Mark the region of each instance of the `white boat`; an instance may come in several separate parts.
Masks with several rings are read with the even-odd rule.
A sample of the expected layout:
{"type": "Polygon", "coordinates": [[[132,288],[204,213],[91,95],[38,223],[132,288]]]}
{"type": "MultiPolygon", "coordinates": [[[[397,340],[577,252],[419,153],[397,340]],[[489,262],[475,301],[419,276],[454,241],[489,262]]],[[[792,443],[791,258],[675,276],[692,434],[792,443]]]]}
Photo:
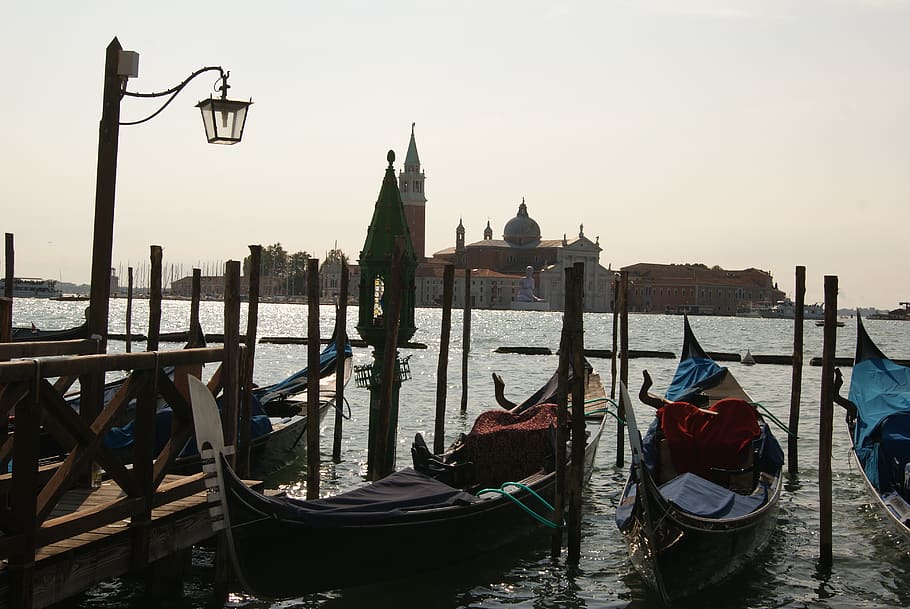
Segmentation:
{"type": "MultiPolygon", "coordinates": [[[[13,292],[12,296],[15,298],[54,298],[62,296],[62,291],[56,288],[56,280],[35,278],[21,278],[14,278],[13,292]]],[[[0,277],[0,292],[5,292],[5,279],[0,277]]]]}
{"type": "MultiPolygon", "coordinates": [[[[767,308],[762,309],[758,312],[762,318],[774,318],[791,319],[795,318],[795,314],[796,306],[790,298],[778,301],[773,305],[767,308]]],[[[824,319],[824,305],[816,303],[814,304],[804,304],[803,309],[803,319],[824,319]]]]}

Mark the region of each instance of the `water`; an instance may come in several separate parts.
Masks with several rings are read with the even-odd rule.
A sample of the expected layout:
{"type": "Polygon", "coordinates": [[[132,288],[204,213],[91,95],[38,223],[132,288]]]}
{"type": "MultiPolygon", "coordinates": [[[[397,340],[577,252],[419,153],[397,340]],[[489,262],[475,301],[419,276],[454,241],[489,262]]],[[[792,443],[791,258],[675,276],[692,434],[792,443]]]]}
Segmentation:
{"type": "MultiPolygon", "coordinates": [[[[778,607],[910,607],[910,561],[905,544],[892,537],[869,504],[860,475],[849,457],[849,440],[837,407],[833,441],[833,567],[829,573],[819,570],[818,447],[820,368],[807,365],[810,359],[822,354],[822,328],[806,324],[799,447],[800,475],[786,478],[778,527],[769,550],[739,577],[680,606],[741,608],[778,607]]],[[[547,534],[470,565],[372,587],[331,592],[275,603],[233,594],[230,605],[253,609],[374,607],[473,608],[588,608],[661,606],[630,566],[624,543],[612,519],[627,470],[615,468],[615,425],[600,444],[596,471],[586,492],[581,561],[577,569],[568,571],[563,561],[551,561],[547,534]]],[[[556,367],[557,356],[529,356],[493,353],[498,346],[542,346],[556,350],[561,326],[559,313],[473,311],[468,410],[464,416],[459,411],[461,392],[461,311],[454,311],[448,371],[447,441],[468,428],[478,412],[493,406],[491,372],[499,372],[507,382],[506,394],[515,401],[544,382],[556,367]]],[[[409,464],[409,442],[420,431],[432,446],[441,311],[418,309],[415,341],[427,344],[429,349],[408,351],[413,378],[402,385],[398,445],[398,467],[409,464]]],[[[792,352],[792,320],[696,317],[690,320],[703,347],[709,351],[783,355],[792,352]]],[[[328,415],[322,429],[322,494],[332,494],[362,483],[365,472],[368,393],[351,385],[345,390],[353,416],[344,422],[343,463],[330,464],[334,416],[328,415]]],[[[788,419],[792,370],[787,366],[728,364],[748,392],[785,423],[788,419]]],[[[681,316],[630,315],[630,349],[680,352],[682,337],[681,316]]],[[[14,326],[34,323],[44,329],[80,324],[86,303],[20,299],[14,305],[14,326]]],[[[274,382],[303,367],[307,346],[258,344],[256,350],[256,382],[274,382]]],[[[119,579],[91,590],[74,605],[80,609],[150,606],[138,584],[119,579]]],[[[258,336],[305,335],[307,307],[297,305],[260,304],[258,336]]],[[[910,358],[910,323],[868,320],[866,328],[885,353],[897,358],[910,358]]],[[[207,606],[211,589],[211,554],[201,549],[194,554],[194,569],[179,607],[194,609],[207,606]]],[[[632,359],[629,375],[632,394],[640,386],[641,370],[647,367],[658,391],[666,387],[676,366],[676,360],[632,359]]],[[[610,349],[612,342],[612,315],[588,314],[584,317],[586,348],[610,349]]],[[[267,482],[292,490],[305,488],[305,460],[302,456],[267,482]]],[[[189,303],[164,301],[162,331],[184,330],[188,323],[189,303]]],[[[204,330],[221,332],[223,304],[204,302],[200,311],[204,330]]],[[[848,319],[838,331],[837,356],[852,357],[855,341],[855,321],[848,319]]],[[[125,300],[111,302],[111,332],[124,332],[125,300]]],[[[134,332],[145,332],[147,302],[134,302],[134,332]]],[[[332,307],[321,308],[321,333],[328,337],[335,321],[332,307]]],[[[293,560],[293,554],[318,548],[282,548],[276,539],[276,560],[293,560]]],[[[609,392],[610,361],[591,360],[602,374],[609,392]]],[[[369,349],[354,349],[355,365],[370,362],[369,349]]],[[[428,560],[445,551],[427,540],[424,550],[428,560]]],[[[636,414],[643,423],[652,417],[649,407],[636,405],[636,414]]],[[[349,312],[349,332],[355,337],[356,311],[349,312]]],[[[110,350],[123,350],[123,343],[111,342],[110,350]]],[[[848,387],[850,368],[843,370],[848,387]]]]}

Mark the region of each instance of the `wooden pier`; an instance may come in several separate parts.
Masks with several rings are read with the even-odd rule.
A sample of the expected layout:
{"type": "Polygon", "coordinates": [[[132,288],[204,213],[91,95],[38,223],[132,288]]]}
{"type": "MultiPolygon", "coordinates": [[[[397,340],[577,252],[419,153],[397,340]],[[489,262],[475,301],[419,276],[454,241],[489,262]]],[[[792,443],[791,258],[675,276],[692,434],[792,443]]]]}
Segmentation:
{"type": "MultiPolygon", "coordinates": [[[[10,472],[0,477],[0,607],[31,609],[45,607],[71,597],[104,580],[128,574],[160,577],[163,572],[179,580],[181,564],[188,568],[189,548],[213,535],[202,474],[173,476],[168,471],[193,432],[191,410],[185,395],[185,375],[199,376],[204,364],[220,364],[208,385],[214,391],[241,383],[235,366],[223,366],[232,351],[225,348],[203,348],[123,354],[99,354],[100,342],[94,340],[35,343],[0,343],[0,414],[12,423],[0,433],[0,468],[10,472]],[[136,419],[134,444],[128,464],[102,442],[109,430],[127,418],[136,419]],[[153,417],[159,400],[165,400],[175,412],[171,436],[156,456],[153,417]],[[119,389],[95,409],[91,408],[92,378],[116,371],[126,377],[119,389]],[[78,413],[63,396],[79,378],[81,405],[78,413]],[[48,446],[56,446],[56,452],[48,455],[48,446]],[[100,467],[105,475],[98,486],[100,467]]],[[[245,353],[243,348],[234,351],[240,361],[245,353]]]]}

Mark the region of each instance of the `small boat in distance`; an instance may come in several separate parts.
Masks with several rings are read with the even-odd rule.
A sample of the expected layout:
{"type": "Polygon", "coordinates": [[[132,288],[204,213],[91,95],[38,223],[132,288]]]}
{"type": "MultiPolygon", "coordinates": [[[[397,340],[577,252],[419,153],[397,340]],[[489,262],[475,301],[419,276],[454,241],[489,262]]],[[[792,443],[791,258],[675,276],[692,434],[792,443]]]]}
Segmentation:
{"type": "MultiPolygon", "coordinates": [[[[56,298],[62,296],[62,291],[56,287],[56,280],[35,278],[25,278],[15,277],[13,285],[13,298],[56,298]]],[[[0,293],[5,293],[6,282],[5,278],[0,278],[0,293]]]]}
{"type": "Polygon", "coordinates": [[[866,488],[882,518],[906,541],[910,541],[910,369],[891,360],[873,343],[857,314],[857,341],[848,397],[844,398],[838,393],[843,381],[840,370],[836,370],[835,401],[847,410],[846,423],[852,442],[852,451],[864,480],[866,488]]]}
{"type": "MultiPolygon", "coordinates": [[[[814,324],[818,327],[824,327],[825,325],[825,321],[823,320],[816,320],[814,324]]],[[[845,323],[844,321],[840,320],[836,320],[835,323],[836,327],[844,327],[845,323]]]]}
{"type": "Polygon", "coordinates": [[[765,420],[729,370],[716,364],[698,344],[686,317],[682,355],[664,399],[650,394],[651,377],[644,371],[645,382],[639,394],[640,400],[656,409],[656,417],[642,438],[625,385],[622,391],[632,453],[632,466],[616,512],[616,522],[626,541],[632,565],[650,587],[657,591],[665,603],[692,595],[739,572],[769,543],[777,521],[782,478],[783,451],[765,420]]]}

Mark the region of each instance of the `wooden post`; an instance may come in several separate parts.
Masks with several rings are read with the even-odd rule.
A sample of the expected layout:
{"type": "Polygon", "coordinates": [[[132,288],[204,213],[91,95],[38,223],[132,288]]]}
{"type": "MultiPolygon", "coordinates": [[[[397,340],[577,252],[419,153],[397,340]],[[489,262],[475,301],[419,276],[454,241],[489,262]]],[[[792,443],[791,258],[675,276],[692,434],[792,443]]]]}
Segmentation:
{"type": "Polygon", "coordinates": [[[307,441],[307,499],[315,499],[319,497],[319,478],[320,456],[319,433],[319,362],[320,354],[319,299],[319,259],[310,257],[307,262],[308,325],[307,338],[307,365],[308,369],[307,384],[307,419],[306,423],[307,441]]]}
{"type": "MultiPolygon", "coordinates": [[[[225,266],[224,337],[224,360],[222,366],[223,391],[222,420],[226,444],[236,446],[237,435],[239,396],[240,362],[239,320],[240,310],[240,261],[229,260],[225,266]]],[[[233,468],[236,462],[236,455],[230,455],[228,459],[233,468]]]]}
{"type": "Polygon", "coordinates": [[[147,336],[147,351],[157,351],[159,347],[160,326],[162,311],[162,290],[161,286],[162,274],[162,247],[155,244],[150,247],[150,264],[151,271],[150,275],[149,296],[149,320],[147,336]]]}
{"type": "Polygon", "coordinates": [[[15,281],[14,272],[14,242],[12,233],[6,233],[5,238],[5,278],[2,309],[0,309],[0,342],[8,342],[12,340],[12,314],[14,285],[15,281]]]}
{"type": "Polygon", "coordinates": [[[132,350],[132,314],[133,292],[133,267],[128,267],[128,280],[125,327],[126,352],[131,354],[132,350]]]}
{"type": "MultiPolygon", "coordinates": [[[[627,296],[628,282],[628,271],[620,271],[619,313],[620,367],[620,381],[628,387],[629,350],[628,339],[628,300],[627,296]]],[[[618,410],[618,415],[621,420],[617,422],[617,430],[616,445],[617,449],[616,460],[616,467],[624,467],[624,459],[625,427],[623,421],[625,417],[625,406],[621,401],[618,410]]]]}
{"type": "MultiPolygon", "coordinates": [[[[554,499],[554,520],[561,523],[564,519],[566,496],[566,463],[567,459],[566,442],[566,431],[568,403],[568,372],[572,363],[572,342],[571,321],[574,315],[572,309],[575,303],[572,297],[574,293],[574,276],[571,267],[565,267],[564,272],[564,290],[563,319],[558,356],[557,379],[557,417],[554,464],[556,476],[554,499]]],[[[556,559],[560,556],[562,547],[562,527],[554,529],[551,539],[551,557],[556,559]]]]}
{"type": "Polygon", "coordinates": [[[190,334],[189,341],[192,346],[197,347],[204,346],[204,333],[201,327],[199,318],[200,312],[201,288],[201,269],[194,268],[192,274],[190,316],[190,334]]]}
{"type": "Polygon", "coordinates": [[[404,242],[402,237],[396,236],[392,262],[390,284],[387,292],[388,300],[386,315],[385,357],[381,374],[381,391],[379,407],[379,421],[376,437],[375,466],[373,470],[373,480],[379,480],[394,471],[394,463],[389,461],[388,456],[390,452],[388,444],[392,433],[392,410],[395,386],[398,382],[397,375],[397,351],[402,301],[403,281],[402,265],[404,253],[404,242]]]}
{"type": "Polygon", "coordinates": [[[833,430],[834,369],[836,346],[836,327],[838,280],[837,276],[824,276],[825,316],[821,391],[820,398],[819,441],[819,485],[820,563],[824,569],[830,568],[833,560],[832,529],[832,470],[831,465],[833,430]]]}
{"type": "MultiPolygon", "coordinates": [[[[102,114],[99,129],[99,135],[94,216],[89,322],[89,336],[99,336],[101,343],[100,353],[106,353],[107,349],[113,236],[120,109],[122,82],[118,72],[119,57],[122,47],[115,37],[106,49],[102,103],[102,114]]],[[[100,388],[91,387],[92,399],[87,402],[83,400],[81,405],[90,407],[91,421],[100,409],[100,388]],[[94,395],[97,391],[99,396],[96,400],[94,395]]],[[[103,376],[97,380],[103,386],[103,376]]]]}
{"type": "Polygon", "coordinates": [[[16,440],[13,448],[12,479],[9,497],[10,507],[10,522],[14,524],[16,532],[21,536],[21,541],[13,546],[8,559],[9,589],[7,600],[10,607],[29,609],[33,606],[33,592],[37,528],[36,517],[39,488],[38,469],[41,410],[38,397],[39,388],[37,381],[32,389],[31,395],[16,405],[16,440]]]}
{"type": "Polygon", "coordinates": [[[794,341],[792,371],[791,394],[789,421],[789,433],[787,437],[788,461],[788,471],[792,477],[798,474],[798,433],[801,396],[801,386],[803,363],[804,318],[805,286],[805,266],[797,266],[795,272],[795,292],[796,298],[794,324],[794,341]]]}
{"type": "MultiPolygon", "coordinates": [[[[13,299],[2,295],[0,298],[0,342],[11,342],[12,338],[12,309],[13,299]]],[[[0,358],[0,361],[7,361],[3,358],[0,358]]]]}
{"type": "Polygon", "coordinates": [[[14,235],[11,233],[5,233],[5,273],[4,278],[5,282],[4,287],[4,297],[12,299],[13,297],[15,284],[14,263],[14,235]]]}
{"type": "Polygon", "coordinates": [[[612,298],[613,304],[612,309],[612,339],[611,362],[611,387],[610,398],[615,400],[616,394],[617,366],[618,330],[619,308],[618,294],[620,289],[619,276],[614,276],[612,283],[612,298]]]}
{"type": "Polygon", "coordinates": [[[584,356],[583,309],[584,305],[584,263],[576,262],[571,270],[574,276],[572,298],[573,302],[571,323],[572,339],[572,365],[573,377],[571,385],[572,394],[571,439],[572,448],[571,461],[567,483],[569,506],[567,521],[568,538],[567,564],[575,566],[579,565],[580,556],[581,534],[582,489],[584,473],[584,455],[586,442],[585,423],[585,392],[586,376],[584,356]]]}
{"type": "Polygon", "coordinates": [[[255,364],[255,353],[258,325],[258,310],[260,286],[261,245],[249,245],[250,257],[248,284],[248,309],[247,326],[245,338],[246,352],[243,371],[240,405],[240,425],[238,443],[238,471],[243,475],[249,475],[251,471],[251,443],[252,389],[255,364]]]}
{"type": "Polygon", "coordinates": [[[468,375],[470,346],[471,316],[472,299],[471,280],[472,269],[466,265],[464,279],[465,284],[464,295],[463,320],[463,338],[462,361],[462,382],[461,413],[467,412],[468,392],[468,375]]]}
{"type": "Polygon", "coordinates": [[[445,450],[445,416],[447,393],[447,373],[451,327],[451,314],[454,286],[454,265],[448,264],[444,266],[443,279],[443,296],[440,344],[437,369],[436,406],[433,453],[438,455],[445,450]]]}
{"type": "Polygon", "coordinates": [[[343,414],[345,379],[344,374],[346,363],[345,347],[347,343],[347,310],[349,271],[346,261],[341,260],[341,274],[338,301],[336,309],[335,344],[337,358],[335,372],[336,377],[335,394],[335,410],[333,448],[333,463],[340,463],[343,435],[343,414]]]}

